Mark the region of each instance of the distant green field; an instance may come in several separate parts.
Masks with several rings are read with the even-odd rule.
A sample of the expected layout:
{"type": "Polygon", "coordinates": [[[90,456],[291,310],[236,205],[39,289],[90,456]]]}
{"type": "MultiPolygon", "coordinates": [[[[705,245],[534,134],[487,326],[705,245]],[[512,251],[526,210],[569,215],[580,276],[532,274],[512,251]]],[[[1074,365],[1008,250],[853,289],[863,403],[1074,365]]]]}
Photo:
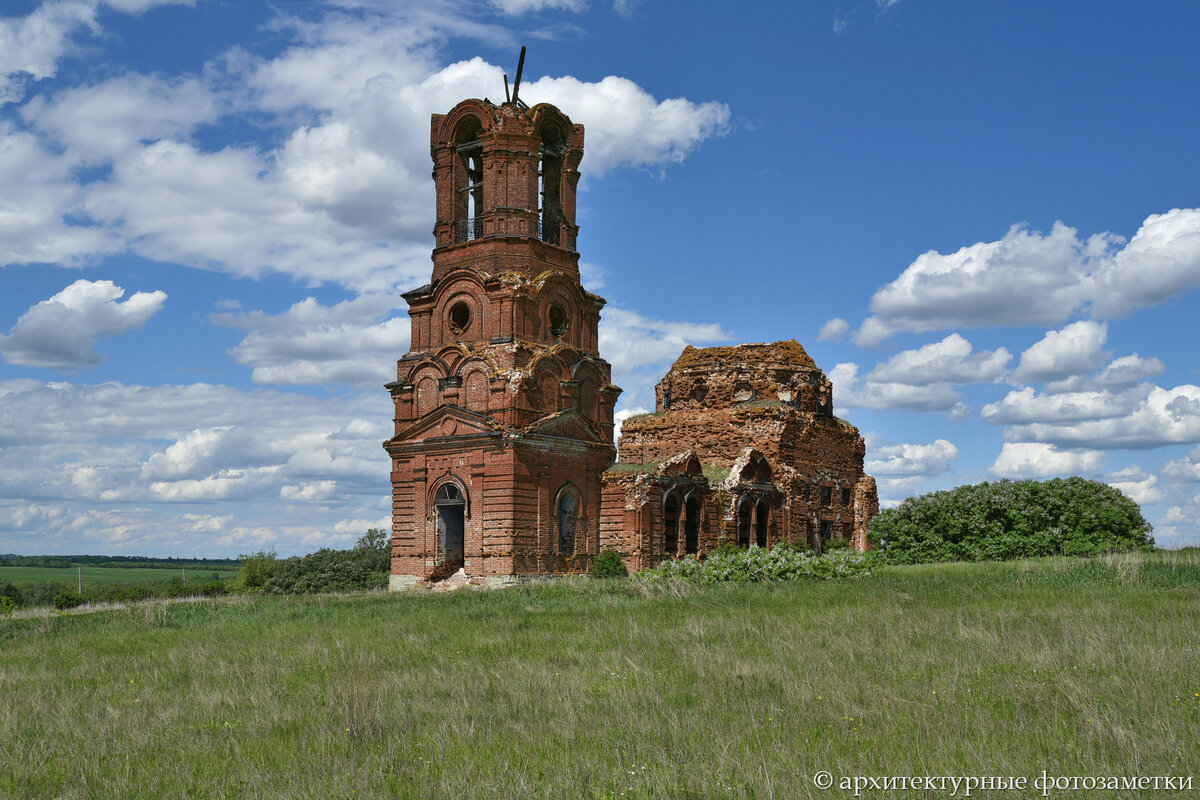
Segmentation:
{"type": "MultiPolygon", "coordinates": [[[[166,580],[184,577],[184,572],[179,568],[113,567],[85,567],[81,568],[83,585],[106,584],[132,584],[166,580]]],[[[45,582],[56,580],[75,585],[78,579],[77,569],[71,568],[22,567],[0,566],[0,580],[7,580],[14,583],[27,582],[45,582]]],[[[208,581],[215,571],[222,580],[236,577],[237,569],[202,568],[186,570],[187,581],[208,581]]]]}

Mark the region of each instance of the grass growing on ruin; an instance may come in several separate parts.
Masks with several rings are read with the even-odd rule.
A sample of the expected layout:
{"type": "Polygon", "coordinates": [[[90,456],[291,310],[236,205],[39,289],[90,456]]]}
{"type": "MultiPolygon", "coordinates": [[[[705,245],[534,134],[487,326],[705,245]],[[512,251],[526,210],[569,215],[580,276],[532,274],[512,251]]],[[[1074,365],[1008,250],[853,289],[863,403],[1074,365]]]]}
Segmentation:
{"type": "Polygon", "coordinates": [[[405,596],[269,597],[149,605],[125,611],[0,620],[0,798],[118,798],[609,797],[779,798],[848,796],[812,787],[816,770],[846,775],[1178,775],[1194,774],[1200,761],[1200,558],[1151,555],[1105,559],[891,567],[868,579],[773,585],[645,588],[632,581],[574,581],[495,592],[405,596]]]}

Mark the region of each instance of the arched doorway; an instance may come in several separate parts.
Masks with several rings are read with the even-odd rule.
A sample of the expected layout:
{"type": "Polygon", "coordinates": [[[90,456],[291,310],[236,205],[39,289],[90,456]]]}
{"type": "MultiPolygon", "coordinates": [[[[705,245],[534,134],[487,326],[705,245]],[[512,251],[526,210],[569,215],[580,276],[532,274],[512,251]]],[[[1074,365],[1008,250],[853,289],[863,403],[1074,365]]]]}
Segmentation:
{"type": "Polygon", "coordinates": [[[770,507],[766,499],[764,498],[759,500],[756,505],[755,518],[755,524],[756,542],[758,546],[763,548],[767,547],[768,541],[768,528],[770,511],[770,507]]]}
{"type": "Polygon", "coordinates": [[[696,497],[689,497],[686,502],[685,537],[685,554],[698,554],[698,547],[701,517],[701,501],[696,497]]]}
{"type": "Polygon", "coordinates": [[[737,527],[738,535],[737,544],[742,547],[748,547],[751,539],[751,533],[753,505],[748,498],[743,498],[738,507],[738,523],[737,527]]]}
{"type": "Polygon", "coordinates": [[[465,498],[457,485],[447,482],[437,490],[434,502],[437,518],[438,543],[443,554],[443,569],[452,572],[464,565],[465,498]]]}
{"type": "Polygon", "coordinates": [[[664,542],[664,555],[669,558],[675,558],[678,554],[678,526],[681,508],[678,495],[673,492],[664,499],[663,510],[664,542]]]}

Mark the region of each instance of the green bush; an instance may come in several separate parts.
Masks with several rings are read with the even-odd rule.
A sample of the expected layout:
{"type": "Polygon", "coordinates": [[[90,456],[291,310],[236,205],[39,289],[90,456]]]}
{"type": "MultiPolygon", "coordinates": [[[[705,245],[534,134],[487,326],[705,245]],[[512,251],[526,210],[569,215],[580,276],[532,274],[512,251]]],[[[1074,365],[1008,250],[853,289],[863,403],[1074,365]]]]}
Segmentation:
{"type": "Polygon", "coordinates": [[[4,606],[6,601],[11,604],[11,608],[20,607],[23,603],[23,598],[21,590],[13,582],[3,579],[0,583],[0,607],[4,606]]]}
{"type": "Polygon", "coordinates": [[[41,607],[53,605],[55,597],[60,593],[75,591],[73,585],[61,580],[37,581],[36,582],[24,581],[17,584],[22,596],[22,605],[29,607],[41,607]]]}
{"type": "Polygon", "coordinates": [[[5,595],[0,595],[0,616],[4,616],[12,613],[19,605],[10,597],[5,595]]]}
{"type": "Polygon", "coordinates": [[[702,561],[691,554],[683,558],[664,562],[655,568],[638,573],[638,577],[646,581],[671,580],[683,580],[707,583],[742,583],[812,579],[824,579],[870,575],[874,560],[873,554],[844,549],[823,556],[787,543],[782,543],[770,550],[752,545],[748,548],[721,546],[702,561]]]}
{"type": "Polygon", "coordinates": [[[302,594],[372,590],[386,587],[390,570],[391,544],[389,532],[381,529],[369,529],[349,551],[324,548],[308,555],[276,559],[273,550],[270,554],[270,575],[260,586],[261,592],[277,594],[302,594]]]}
{"type": "Polygon", "coordinates": [[[53,597],[53,606],[57,609],[63,610],[76,607],[83,604],[84,600],[79,594],[73,591],[60,591],[53,597]]]}
{"type": "Polygon", "coordinates": [[[896,508],[882,511],[873,521],[868,535],[883,560],[892,563],[1005,560],[1051,555],[1096,555],[1114,551],[1149,550],[1153,548],[1152,527],[1143,517],[1139,506],[1119,491],[1103,483],[1076,477],[1064,479],[985,482],[908,499],[896,508]]]}
{"type": "Polygon", "coordinates": [[[252,593],[261,591],[274,574],[278,561],[276,552],[273,548],[269,551],[261,550],[255,553],[239,555],[241,566],[238,580],[243,587],[252,593]]]}
{"type": "Polygon", "coordinates": [[[601,578],[619,578],[628,576],[628,570],[618,551],[611,548],[605,548],[593,560],[590,572],[592,577],[601,578]]]}

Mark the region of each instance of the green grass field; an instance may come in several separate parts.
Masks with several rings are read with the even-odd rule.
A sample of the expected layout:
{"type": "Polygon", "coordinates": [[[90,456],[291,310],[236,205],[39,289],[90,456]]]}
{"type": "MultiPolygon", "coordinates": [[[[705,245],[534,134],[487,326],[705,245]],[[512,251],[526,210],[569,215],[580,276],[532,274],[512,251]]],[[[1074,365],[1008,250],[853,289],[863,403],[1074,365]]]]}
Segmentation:
{"type": "MultiPolygon", "coordinates": [[[[0,798],[840,798],[851,792],[815,789],[812,776],[973,775],[1194,776],[1200,784],[1200,558],[1157,555],[1096,560],[888,567],[872,578],[782,585],[675,587],[648,592],[632,582],[571,581],[490,593],[234,598],[188,603],[156,603],[121,611],[0,619],[0,798]]],[[[1196,797],[1190,792],[1051,792],[1051,797],[1196,797]]],[[[949,792],[866,793],[864,797],[949,797],[949,792]]],[[[971,795],[1012,798],[1041,796],[1032,791],[971,795]]]]}
{"type": "MultiPolygon", "coordinates": [[[[84,586],[96,584],[128,584],[152,582],[184,577],[183,571],[177,568],[121,567],[95,567],[83,566],[82,571],[82,581],[84,586]]],[[[62,581],[74,586],[79,576],[75,568],[27,567],[0,566],[0,579],[18,583],[28,581],[33,582],[62,581]]],[[[210,580],[213,572],[217,572],[222,580],[236,577],[238,569],[205,568],[187,570],[187,580],[210,580]]]]}

